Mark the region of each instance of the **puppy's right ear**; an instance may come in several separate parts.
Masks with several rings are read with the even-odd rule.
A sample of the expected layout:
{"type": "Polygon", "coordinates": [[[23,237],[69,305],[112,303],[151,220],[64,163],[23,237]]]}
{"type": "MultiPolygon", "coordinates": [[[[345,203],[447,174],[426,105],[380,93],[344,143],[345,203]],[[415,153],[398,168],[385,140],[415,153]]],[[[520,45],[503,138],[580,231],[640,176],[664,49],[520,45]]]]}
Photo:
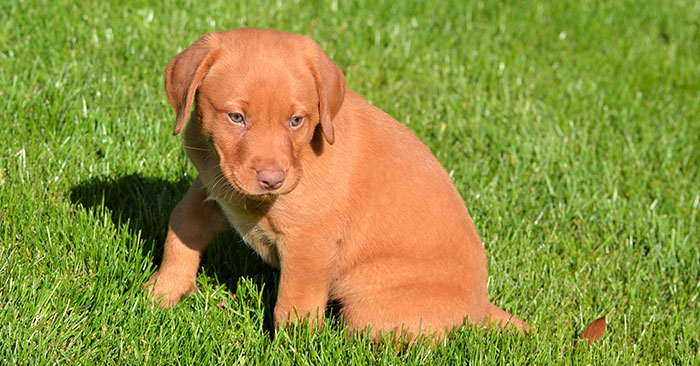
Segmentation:
{"type": "Polygon", "coordinates": [[[171,104],[177,115],[175,124],[174,135],[179,134],[189,119],[192,105],[195,93],[202,80],[218,57],[220,50],[217,46],[217,39],[215,34],[211,33],[199,39],[188,48],[176,56],[168,65],[165,70],[165,88],[171,104]]]}

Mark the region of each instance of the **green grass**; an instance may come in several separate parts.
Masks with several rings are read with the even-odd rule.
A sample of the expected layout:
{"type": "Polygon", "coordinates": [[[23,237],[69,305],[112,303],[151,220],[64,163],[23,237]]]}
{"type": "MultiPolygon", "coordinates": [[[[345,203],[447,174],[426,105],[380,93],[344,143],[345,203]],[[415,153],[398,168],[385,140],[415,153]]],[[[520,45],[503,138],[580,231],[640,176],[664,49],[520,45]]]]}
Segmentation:
{"type": "Polygon", "coordinates": [[[232,1],[204,5],[197,1],[132,2],[0,1],[0,363],[256,364],[700,364],[700,2],[689,0],[543,2],[517,1],[361,1],[328,3],[232,1]],[[140,287],[159,262],[169,214],[197,173],[185,159],[180,139],[170,136],[175,118],[163,90],[163,70],[170,58],[206,32],[242,26],[274,28],[307,34],[317,40],[345,72],[349,86],[416,132],[449,171],[471,212],[486,247],[490,265],[489,288],[494,302],[532,324],[531,335],[484,333],[468,328],[458,329],[443,348],[416,347],[400,352],[388,345],[377,348],[365,339],[345,337],[341,324],[331,319],[321,335],[304,330],[273,332],[270,321],[278,277],[231,233],[220,236],[204,256],[196,293],[171,310],[152,309],[140,287]],[[587,323],[606,314],[608,333],[592,347],[575,347],[575,338],[587,323]]]}

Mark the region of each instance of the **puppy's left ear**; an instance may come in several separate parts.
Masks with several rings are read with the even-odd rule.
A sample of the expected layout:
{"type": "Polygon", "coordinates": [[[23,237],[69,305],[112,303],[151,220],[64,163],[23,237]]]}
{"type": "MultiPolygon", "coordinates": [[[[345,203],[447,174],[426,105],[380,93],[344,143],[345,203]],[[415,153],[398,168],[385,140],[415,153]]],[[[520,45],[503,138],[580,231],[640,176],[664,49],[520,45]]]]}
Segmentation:
{"type": "Polygon", "coordinates": [[[335,115],[339,111],[344,99],[345,93],[345,79],[344,75],[337,65],[332,61],[319,45],[312,41],[313,49],[310,53],[312,58],[311,63],[311,67],[319,99],[319,109],[320,121],[324,137],[329,144],[333,144],[334,140],[334,134],[332,120],[335,115]]]}
{"type": "Polygon", "coordinates": [[[174,135],[179,134],[189,119],[193,101],[196,90],[204,77],[214,63],[218,56],[219,50],[217,46],[218,40],[215,33],[210,33],[199,39],[188,48],[176,56],[168,65],[165,70],[165,88],[171,104],[177,115],[175,124],[174,135]]]}

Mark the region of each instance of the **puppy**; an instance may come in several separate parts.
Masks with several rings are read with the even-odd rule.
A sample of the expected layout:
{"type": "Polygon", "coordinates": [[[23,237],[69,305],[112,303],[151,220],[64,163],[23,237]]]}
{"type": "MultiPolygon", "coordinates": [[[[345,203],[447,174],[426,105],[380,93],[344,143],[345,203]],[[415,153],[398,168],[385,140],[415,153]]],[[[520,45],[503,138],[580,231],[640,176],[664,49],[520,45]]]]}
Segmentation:
{"type": "Polygon", "coordinates": [[[369,325],[372,336],[391,331],[441,337],[445,332],[468,321],[476,324],[508,326],[528,330],[528,325],[488,302],[486,254],[462,199],[446,173],[429,149],[407,128],[351,91],[345,90],[345,76],[316,43],[305,36],[270,30],[241,29],[207,34],[174,58],[165,69],[165,87],[170,102],[176,113],[175,136],[184,130],[185,152],[200,174],[171,215],[162,264],[149,280],[150,294],[166,308],[194,290],[200,255],[216,234],[233,226],[245,240],[266,262],[280,269],[278,296],[274,312],[275,325],[305,319],[316,324],[330,300],[341,303],[341,315],[351,330],[365,331],[369,325]]]}

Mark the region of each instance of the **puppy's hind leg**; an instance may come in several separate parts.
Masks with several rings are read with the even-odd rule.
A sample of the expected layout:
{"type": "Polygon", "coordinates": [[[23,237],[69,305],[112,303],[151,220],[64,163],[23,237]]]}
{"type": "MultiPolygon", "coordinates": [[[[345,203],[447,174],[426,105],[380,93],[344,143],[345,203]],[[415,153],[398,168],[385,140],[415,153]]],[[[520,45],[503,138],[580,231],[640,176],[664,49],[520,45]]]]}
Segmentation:
{"type": "Polygon", "coordinates": [[[219,233],[230,227],[224,215],[216,202],[206,200],[207,196],[206,190],[199,179],[197,179],[171,214],[168,231],[164,247],[163,259],[160,267],[151,277],[144,287],[148,289],[152,298],[158,300],[161,307],[169,307],[175,305],[180,298],[194,291],[196,276],[200,260],[200,256],[212,239],[219,233]]]}
{"type": "Polygon", "coordinates": [[[502,329],[506,329],[514,327],[518,330],[528,332],[530,328],[528,324],[501,309],[493,304],[489,303],[488,310],[488,314],[482,323],[491,329],[491,325],[497,325],[502,329]]]}

